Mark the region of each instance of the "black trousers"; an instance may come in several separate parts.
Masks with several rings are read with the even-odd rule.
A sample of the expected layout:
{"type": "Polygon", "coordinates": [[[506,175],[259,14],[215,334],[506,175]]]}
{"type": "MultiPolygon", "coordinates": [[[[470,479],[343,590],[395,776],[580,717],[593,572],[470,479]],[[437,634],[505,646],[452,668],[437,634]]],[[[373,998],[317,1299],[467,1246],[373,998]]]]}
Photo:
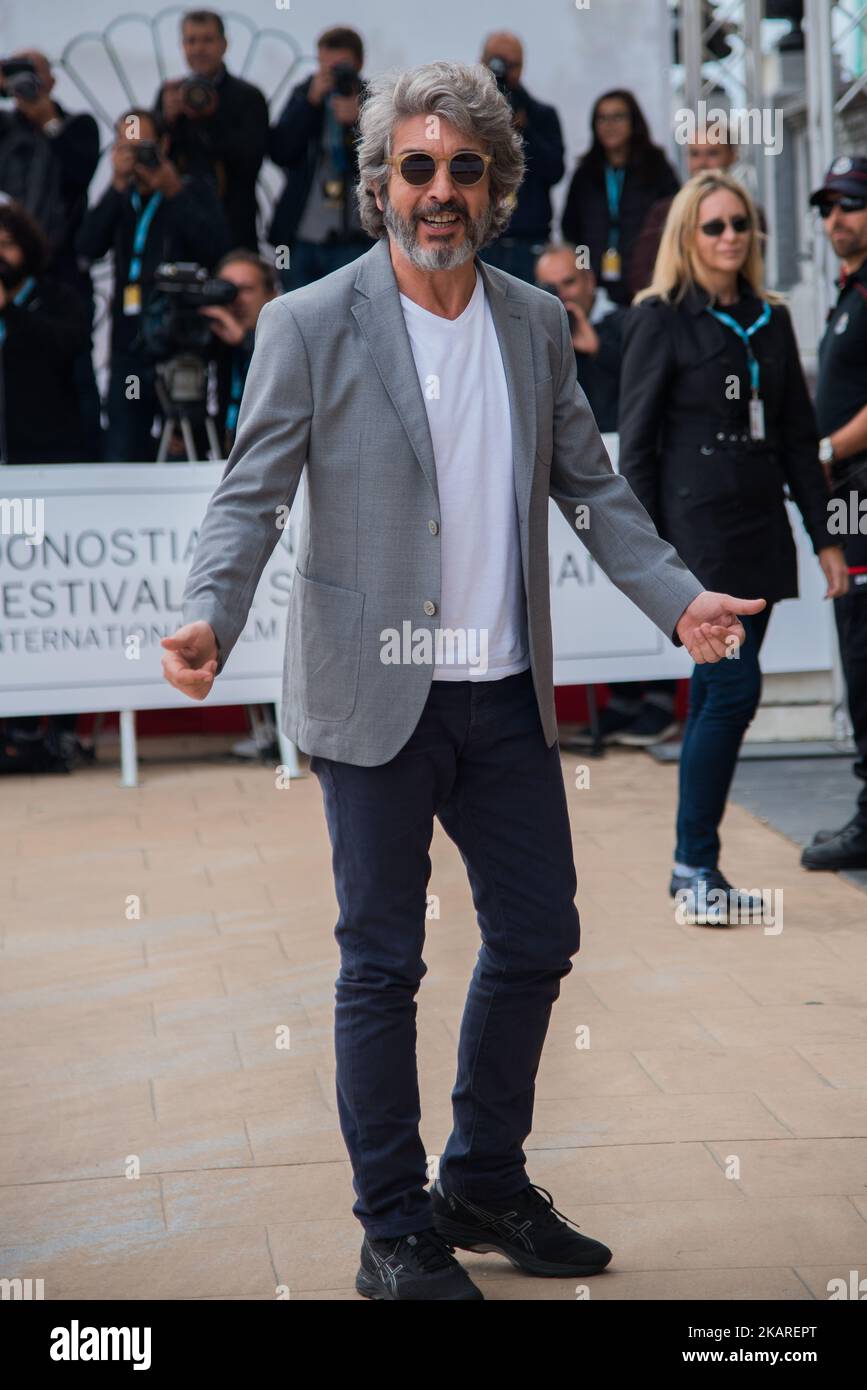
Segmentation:
{"type": "Polygon", "coordinates": [[[848,706],[858,756],[852,769],[861,782],[857,803],[859,816],[867,823],[867,584],[860,585],[855,583],[847,594],[834,600],[834,609],[843,668],[847,685],[848,706]]]}
{"type": "Polygon", "coordinates": [[[320,781],[332,847],[334,876],[340,915],[335,932],[342,961],[336,987],[335,1033],[337,1102],[342,1133],[351,1159],[356,1200],[352,1211],[372,1237],[395,1237],[431,1226],[426,1150],[419,1133],[420,1109],[416,1056],[416,995],[427,968],[422,958],[434,816],[457,846],[470,881],[481,941],[461,1025],[452,1103],[454,1126],[440,1159],[439,1174],[446,1188],[476,1200],[507,1198],[528,1184],[522,1143],[531,1130],[536,1076],[553,1005],[580,941],[574,860],[558,743],[546,747],[530,670],[493,681],[434,681],[417,727],[398,754],[381,766],[357,766],[315,755],[309,766],[320,781]]]}

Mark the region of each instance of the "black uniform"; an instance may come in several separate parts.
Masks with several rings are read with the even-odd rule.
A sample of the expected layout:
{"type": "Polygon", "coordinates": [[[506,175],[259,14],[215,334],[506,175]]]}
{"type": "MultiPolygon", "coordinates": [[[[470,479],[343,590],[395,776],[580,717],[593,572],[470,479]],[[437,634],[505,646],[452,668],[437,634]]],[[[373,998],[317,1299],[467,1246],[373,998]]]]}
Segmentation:
{"type": "MultiPolygon", "coordinates": [[[[696,285],[675,305],[654,297],[630,309],[625,322],[619,417],[620,467],[660,531],[708,589],[774,601],[798,596],[797,554],[784,503],[784,486],[798,505],[815,550],[836,543],[828,533],[827,491],[817,453],[818,433],[788,311],[783,305],[772,305],[770,321],[751,337],[752,348],[760,367],[759,394],[764,403],[766,440],[751,440],[749,429],[750,382],[746,349],[740,338],[708,313],[709,295],[696,285]]],[[[756,320],[764,306],[742,278],[739,301],[725,310],[746,328],[756,320]]]]}
{"type": "MultiPolygon", "coordinates": [[[[832,434],[850,421],[867,403],[867,262],[843,281],[836,304],[829,314],[826,329],[820,345],[816,403],[818,425],[821,436],[832,434]]],[[[835,617],[847,687],[848,703],[858,755],[854,771],[864,784],[858,799],[859,816],[867,823],[867,535],[858,531],[833,537],[843,546],[850,572],[850,593],[834,600],[835,617]]],[[[850,514],[850,494],[854,494],[854,517],[867,528],[867,451],[832,463],[832,486],[834,496],[843,500],[850,514]],[[865,501],[864,512],[859,511],[860,502],[865,501]]]]}

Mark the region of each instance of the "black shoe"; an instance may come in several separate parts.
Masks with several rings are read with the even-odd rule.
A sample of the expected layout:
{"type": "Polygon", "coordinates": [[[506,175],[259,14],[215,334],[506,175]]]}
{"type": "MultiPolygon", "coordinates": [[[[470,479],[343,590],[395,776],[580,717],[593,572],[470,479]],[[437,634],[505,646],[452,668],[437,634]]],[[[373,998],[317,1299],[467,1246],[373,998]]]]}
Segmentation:
{"type": "Polygon", "coordinates": [[[713,926],[739,925],[762,922],[764,905],[762,896],[735,889],[718,869],[707,869],[690,876],[672,873],[669,890],[671,896],[676,899],[678,918],[686,924],[713,926]]]}
{"type": "Polygon", "coordinates": [[[636,719],[619,732],[612,735],[612,742],[618,745],[632,747],[648,747],[665,740],[677,731],[678,723],[671,709],[665,709],[647,700],[636,719]]]}
{"type": "Polygon", "coordinates": [[[856,814],[843,826],[836,829],[821,829],[815,832],[811,843],[814,845],[821,844],[835,838],[852,827],[857,826],[867,830],[867,823],[859,811],[856,814]]]}
{"type": "Polygon", "coordinates": [[[527,1273],[543,1276],[593,1275],[602,1271],[612,1258],[612,1253],[604,1244],[570,1230],[561,1214],[556,1211],[550,1194],[533,1183],[509,1199],[479,1201],[465,1199],[445,1190],[438,1178],[430,1188],[431,1203],[436,1229],[451,1246],[483,1253],[492,1252],[502,1254],[517,1268],[527,1273]]]}
{"type": "Polygon", "coordinates": [[[400,1237],[379,1239],[365,1235],[361,1251],[361,1262],[356,1278],[356,1289],[361,1295],[374,1300],[396,1301],[425,1300],[484,1300],[483,1295],[451,1252],[454,1248],[441,1238],[432,1227],[400,1237]]]}
{"type": "Polygon", "coordinates": [[[804,849],[801,858],[801,865],[812,870],[867,869],[867,826],[856,818],[831,837],[812,844],[804,849]]]}
{"type": "MultiPolygon", "coordinates": [[[[598,731],[600,741],[604,744],[612,742],[620,732],[634,723],[637,717],[635,712],[625,712],[608,706],[598,714],[598,731]]],[[[590,724],[577,727],[568,737],[567,743],[583,746],[593,744],[593,732],[590,724]]]]}

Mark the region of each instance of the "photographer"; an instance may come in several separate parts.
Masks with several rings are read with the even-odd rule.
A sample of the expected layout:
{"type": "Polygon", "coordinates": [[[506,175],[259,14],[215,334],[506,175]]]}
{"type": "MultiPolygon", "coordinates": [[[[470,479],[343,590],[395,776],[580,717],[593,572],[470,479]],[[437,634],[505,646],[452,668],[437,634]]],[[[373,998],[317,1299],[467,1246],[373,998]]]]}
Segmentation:
{"type": "Polygon", "coordinates": [[[9,199],[0,205],[0,402],[0,461],[7,464],[38,464],[85,461],[86,456],[75,378],[75,358],[87,348],[89,336],[85,310],[73,289],[43,276],[48,254],[47,240],[33,217],[19,204],[9,199]]]}
{"type": "Polygon", "coordinates": [[[568,244],[559,245],[549,244],[543,250],[536,264],[535,276],[538,286],[558,295],[562,301],[569,317],[575,355],[577,379],[588,400],[601,433],[616,432],[623,326],[626,310],[612,303],[604,289],[598,289],[593,271],[576,266],[576,248],[568,244]]]}
{"type": "Polygon", "coordinates": [[[284,289],[291,290],[318,279],[355,259],[372,245],[362,228],[354,194],[357,172],[355,145],[360,100],[364,86],[360,74],[364,57],[361,37],[350,28],[334,28],[323,33],[318,40],[318,71],[295,88],[269,137],[268,154],[288,175],[272,221],[268,239],[277,247],[289,247],[291,265],[280,273],[284,289]]]}
{"type": "Polygon", "coordinates": [[[555,109],[532,98],[521,83],[523,48],[519,39],[510,32],[493,33],[486,39],[481,60],[494,72],[498,85],[512,108],[514,126],[523,139],[526,164],[525,177],[517,193],[517,201],[506,234],[497,239],[481,253],[481,259],[530,283],[534,282],[534,262],[550,235],[551,211],[550,189],[562,179],[564,171],[564,149],[560,123],[555,109]]]}
{"type": "Polygon", "coordinates": [[[99,397],[92,363],[90,337],[94,308],[90,273],[77,262],[74,241],[86,211],[88,190],[99,159],[99,135],[96,121],[89,113],[68,114],[52,96],[55,80],[47,57],[36,50],[25,50],[0,63],[0,96],[14,100],[15,111],[0,113],[0,188],[30,212],[44,232],[48,244],[46,268],[53,279],[67,285],[80,296],[87,317],[88,339],[75,364],[79,406],[88,455],[99,459],[102,449],[99,397]]]}
{"type": "Polygon", "coordinates": [[[150,461],[157,455],[151,428],[157,408],[152,361],[143,349],[139,323],[151,295],[154,268],[162,261],[195,261],[211,268],[228,247],[228,235],[221,207],[209,179],[182,178],[166,154],[167,138],[157,117],[146,109],[134,108],[119,118],[112,156],[113,181],[98,204],[87,213],[78,238],[79,252],[92,261],[114,251],[114,287],[112,301],[112,361],[108,400],[109,425],[106,454],[110,461],[150,461]]]}
{"type": "Polygon", "coordinates": [[[170,135],[168,154],[181,173],[212,176],[229,228],[230,244],[258,250],[256,184],[268,140],[269,113],[266,100],[259,88],[227,72],[223,59],[228,46],[222,17],[211,10],[193,10],[184,15],[181,22],[182,47],[189,70],[187,77],[164,82],[154,104],[170,135]]]}
{"type": "Polygon", "coordinates": [[[262,307],[281,292],[274,267],[265,258],[239,247],[223,257],[216,269],[216,276],[233,284],[238,292],[229,305],[212,305],[199,309],[199,314],[209,320],[215,338],[220,426],[222,431],[226,458],[232,447],[242,393],[254,345],[256,326],[262,307]]]}

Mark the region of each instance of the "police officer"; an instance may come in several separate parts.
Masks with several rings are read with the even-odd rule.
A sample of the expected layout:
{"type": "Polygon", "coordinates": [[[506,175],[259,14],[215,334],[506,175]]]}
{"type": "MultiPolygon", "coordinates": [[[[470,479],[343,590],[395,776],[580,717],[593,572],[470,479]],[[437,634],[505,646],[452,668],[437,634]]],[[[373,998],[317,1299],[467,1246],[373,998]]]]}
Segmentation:
{"type": "Polygon", "coordinates": [[[843,156],[833,161],[823,184],[809,199],[817,207],[829,240],[840,262],[839,294],[820,345],[816,405],[821,459],[832,487],[829,529],[838,533],[845,552],[850,579],[848,593],[833,600],[841,655],[848,691],[848,703],[858,754],[854,769],[862,784],[854,817],[841,829],[819,831],[802,855],[802,864],[809,869],[867,868],[867,369],[867,158],[843,156]]]}

